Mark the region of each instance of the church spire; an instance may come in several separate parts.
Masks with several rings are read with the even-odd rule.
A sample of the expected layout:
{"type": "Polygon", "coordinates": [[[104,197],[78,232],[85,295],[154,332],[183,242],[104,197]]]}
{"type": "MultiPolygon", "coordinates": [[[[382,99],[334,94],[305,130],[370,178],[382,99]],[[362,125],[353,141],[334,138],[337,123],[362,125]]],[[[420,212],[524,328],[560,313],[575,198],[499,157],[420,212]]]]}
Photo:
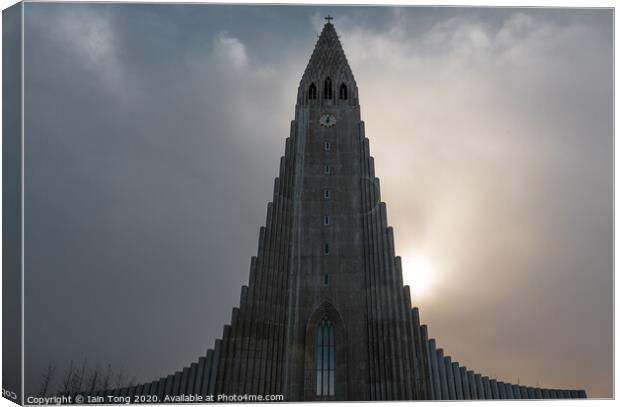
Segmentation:
{"type": "Polygon", "coordinates": [[[308,99],[308,91],[313,84],[319,91],[318,99],[325,99],[325,95],[321,95],[321,90],[324,90],[323,84],[327,80],[334,84],[334,93],[340,89],[335,86],[341,87],[343,83],[349,93],[347,100],[351,103],[357,105],[357,88],[354,77],[339,39],[339,37],[331,21],[334,18],[329,15],[325,18],[327,21],[322,30],[301,80],[298,95],[298,103],[308,99]]]}

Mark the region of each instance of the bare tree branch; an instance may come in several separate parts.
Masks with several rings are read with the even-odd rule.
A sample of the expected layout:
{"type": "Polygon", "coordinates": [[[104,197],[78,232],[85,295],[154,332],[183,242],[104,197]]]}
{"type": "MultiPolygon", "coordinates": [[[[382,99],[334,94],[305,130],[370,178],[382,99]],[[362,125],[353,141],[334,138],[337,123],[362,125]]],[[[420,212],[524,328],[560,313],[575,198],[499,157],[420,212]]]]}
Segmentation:
{"type": "Polygon", "coordinates": [[[55,376],[56,366],[54,366],[50,363],[44,373],[42,373],[43,380],[42,382],[41,389],[39,392],[39,396],[45,397],[47,394],[54,380],[55,376]]]}
{"type": "Polygon", "coordinates": [[[69,392],[73,378],[74,372],[73,360],[71,360],[71,361],[68,368],[62,383],[61,382],[60,392],[63,394],[69,394],[69,392]]]}
{"type": "Polygon", "coordinates": [[[101,365],[97,364],[93,372],[90,376],[87,386],[89,393],[90,394],[94,394],[96,390],[98,390],[99,383],[100,379],[100,366],[101,365]]]}
{"type": "Polygon", "coordinates": [[[105,375],[103,379],[103,383],[102,390],[106,391],[110,389],[111,382],[112,378],[112,369],[110,364],[108,364],[105,375]]]}

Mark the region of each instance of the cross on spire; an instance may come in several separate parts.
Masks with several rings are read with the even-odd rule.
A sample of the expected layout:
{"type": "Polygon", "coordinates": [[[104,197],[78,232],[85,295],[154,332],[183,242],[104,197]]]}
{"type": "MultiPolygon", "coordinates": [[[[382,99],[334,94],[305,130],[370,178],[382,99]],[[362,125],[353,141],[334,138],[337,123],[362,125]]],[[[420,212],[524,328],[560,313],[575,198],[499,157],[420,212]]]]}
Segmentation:
{"type": "Polygon", "coordinates": [[[325,17],[325,21],[326,19],[328,23],[331,23],[331,20],[333,20],[333,16],[332,18],[329,14],[327,15],[329,16],[325,17]]]}

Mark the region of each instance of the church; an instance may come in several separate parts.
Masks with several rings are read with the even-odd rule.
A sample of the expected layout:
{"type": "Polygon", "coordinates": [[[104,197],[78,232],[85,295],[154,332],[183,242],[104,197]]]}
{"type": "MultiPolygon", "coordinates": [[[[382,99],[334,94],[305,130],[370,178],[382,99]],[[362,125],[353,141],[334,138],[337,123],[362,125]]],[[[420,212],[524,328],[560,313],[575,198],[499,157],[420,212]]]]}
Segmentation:
{"type": "Polygon", "coordinates": [[[273,190],[273,200],[267,206],[266,225],[261,228],[257,255],[251,259],[249,283],[241,288],[239,306],[233,309],[231,320],[212,349],[189,365],[165,377],[138,386],[97,392],[93,396],[149,396],[154,401],[164,401],[167,396],[202,395],[283,395],[283,401],[330,401],[438,400],[586,398],[585,391],[539,388],[504,382],[458,364],[429,335],[428,327],[421,324],[417,308],[413,308],[409,288],[403,285],[400,258],[394,252],[394,230],[388,226],[386,206],[381,200],[379,183],[361,118],[358,87],[329,15],[299,84],[294,116],[273,190]]]}

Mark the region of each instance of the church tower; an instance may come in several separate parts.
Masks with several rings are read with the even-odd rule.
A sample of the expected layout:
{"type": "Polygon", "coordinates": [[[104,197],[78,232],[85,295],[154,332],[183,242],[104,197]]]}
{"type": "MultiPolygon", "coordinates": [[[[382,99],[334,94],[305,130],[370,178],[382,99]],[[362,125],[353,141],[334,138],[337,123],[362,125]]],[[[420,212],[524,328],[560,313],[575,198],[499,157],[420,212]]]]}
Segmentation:
{"type": "Polygon", "coordinates": [[[284,394],[287,400],[372,400],[425,398],[420,355],[415,353],[413,324],[408,288],[403,288],[399,258],[395,258],[392,230],[387,226],[385,205],[380,202],[379,189],[361,119],[357,85],[333,25],[328,17],[299,85],[295,113],[278,177],[275,182],[273,202],[268,205],[266,226],[261,230],[258,255],[252,262],[249,286],[243,289],[240,308],[234,311],[231,327],[226,327],[222,340],[215,383],[215,393],[284,394]]]}
{"type": "Polygon", "coordinates": [[[197,361],[171,375],[138,386],[94,392],[96,396],[149,396],[151,401],[176,402],[194,401],[187,396],[232,395],[283,395],[286,401],[338,400],[508,399],[585,398],[585,391],[544,389],[506,383],[478,374],[454,361],[428,337],[426,326],[421,325],[417,308],[412,308],[409,287],[403,285],[400,258],[395,256],[393,230],[388,226],[385,203],[381,202],[379,185],[360,113],[358,87],[329,15],[298,87],[295,115],[280,163],[279,176],[275,179],[273,198],[267,207],[266,225],[260,229],[257,255],[251,259],[249,283],[242,287],[239,307],[233,308],[231,322],[224,327],[222,337],[197,361]]]}
{"type": "Polygon", "coordinates": [[[295,118],[290,139],[295,162],[292,207],[293,232],[288,273],[290,281],[287,295],[289,299],[285,387],[290,398],[297,400],[331,399],[348,400],[414,399],[424,397],[417,358],[414,351],[411,312],[408,289],[403,289],[399,258],[395,258],[392,230],[387,227],[385,205],[380,202],[379,183],[374,174],[373,163],[361,119],[357,84],[329,16],[299,85],[295,118]]]}

